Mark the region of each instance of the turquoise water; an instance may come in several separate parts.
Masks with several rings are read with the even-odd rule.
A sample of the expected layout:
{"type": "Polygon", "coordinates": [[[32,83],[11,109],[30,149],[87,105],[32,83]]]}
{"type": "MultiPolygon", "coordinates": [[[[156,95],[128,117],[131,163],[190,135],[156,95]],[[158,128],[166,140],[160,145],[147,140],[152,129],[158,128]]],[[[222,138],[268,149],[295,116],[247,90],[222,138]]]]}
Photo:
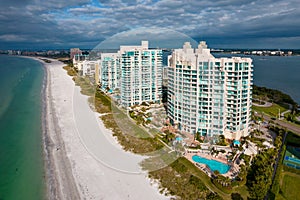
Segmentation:
{"type": "Polygon", "coordinates": [[[230,168],[230,166],[226,164],[219,162],[215,160],[210,160],[197,155],[193,155],[195,156],[192,156],[192,160],[198,163],[205,164],[212,170],[210,171],[214,171],[217,170],[221,173],[219,174],[224,174],[228,172],[230,168]]]}
{"type": "Polygon", "coordinates": [[[39,62],[29,59],[4,55],[0,55],[0,145],[0,200],[30,199],[32,200],[39,199],[44,199],[45,188],[44,183],[43,156],[42,151],[41,110],[41,93],[44,73],[44,69],[39,62]]]}

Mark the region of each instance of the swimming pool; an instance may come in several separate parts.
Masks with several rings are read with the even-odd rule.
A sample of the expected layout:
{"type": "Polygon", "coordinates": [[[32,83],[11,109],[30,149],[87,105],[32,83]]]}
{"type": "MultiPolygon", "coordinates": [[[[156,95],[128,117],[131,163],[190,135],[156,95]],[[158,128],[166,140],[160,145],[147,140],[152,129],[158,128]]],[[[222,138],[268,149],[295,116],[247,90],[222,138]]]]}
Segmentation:
{"type": "Polygon", "coordinates": [[[228,172],[230,168],[230,166],[221,162],[214,160],[210,160],[197,155],[193,155],[195,156],[192,156],[192,160],[198,163],[205,164],[212,170],[210,171],[214,171],[217,170],[221,173],[219,174],[224,174],[228,172]]]}

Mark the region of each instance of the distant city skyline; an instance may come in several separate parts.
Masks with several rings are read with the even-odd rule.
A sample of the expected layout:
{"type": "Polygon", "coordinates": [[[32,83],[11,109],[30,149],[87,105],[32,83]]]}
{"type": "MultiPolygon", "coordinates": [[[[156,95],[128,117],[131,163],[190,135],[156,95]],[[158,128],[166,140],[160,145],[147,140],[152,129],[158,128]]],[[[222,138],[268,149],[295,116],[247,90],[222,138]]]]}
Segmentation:
{"type": "MultiPolygon", "coordinates": [[[[52,0],[48,1],[32,0],[20,1],[16,0],[8,1],[0,0],[1,4],[0,13],[0,49],[66,49],[74,47],[85,49],[92,49],[101,42],[119,33],[143,27],[155,29],[164,28],[182,33],[196,41],[205,40],[209,43],[211,48],[241,48],[298,49],[300,45],[300,7],[297,0],[271,0],[259,1],[255,0],[207,1],[192,0],[188,1],[154,0],[127,1],[123,0],[76,0],[66,1],[52,0]]],[[[149,40],[151,45],[151,39],[143,38],[149,40]]]]}

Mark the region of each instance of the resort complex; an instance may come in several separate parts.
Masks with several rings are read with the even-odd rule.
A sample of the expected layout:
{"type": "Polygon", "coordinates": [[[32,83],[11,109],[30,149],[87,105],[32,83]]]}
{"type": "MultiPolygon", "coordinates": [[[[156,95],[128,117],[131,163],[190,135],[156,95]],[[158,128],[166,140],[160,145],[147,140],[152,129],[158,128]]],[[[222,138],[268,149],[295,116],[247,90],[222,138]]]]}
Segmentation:
{"type": "MultiPolygon", "coordinates": [[[[249,189],[250,196],[260,199],[265,195],[272,182],[270,173],[258,174],[253,169],[261,168],[266,171],[273,171],[279,160],[283,141],[286,136],[282,128],[278,128],[275,123],[266,118],[262,113],[258,116],[257,110],[273,105],[272,101],[280,96],[287,98],[282,94],[271,92],[277,95],[265,104],[255,99],[261,98],[256,94],[252,103],[253,81],[253,66],[251,58],[243,57],[218,57],[213,55],[204,41],[200,41],[197,48],[193,48],[189,42],[185,42],[182,48],[165,52],[161,49],[150,49],[147,41],[142,41],[140,46],[122,46],[114,52],[91,52],[95,57],[79,54],[73,56],[73,66],[82,80],[87,76],[89,83],[97,87],[97,95],[104,99],[108,98],[115,108],[114,112],[122,115],[126,119],[114,118],[106,113],[113,114],[110,109],[104,109],[102,118],[107,125],[116,135],[123,131],[136,135],[143,134],[151,137],[152,144],[157,145],[157,141],[167,148],[168,152],[163,152],[173,158],[172,162],[179,158],[183,158],[199,171],[210,178],[213,185],[221,190],[231,189],[235,186],[245,187],[246,182],[249,189]],[[261,180],[267,180],[263,188],[264,192],[256,195],[255,183],[261,180]],[[127,125],[119,129],[115,127],[122,125],[127,125]],[[253,106],[256,110],[252,111],[253,106]]],[[[144,151],[144,142],[134,137],[119,136],[121,144],[130,149],[138,148],[137,152],[144,151]]],[[[290,153],[286,155],[284,163],[297,169],[298,165],[294,164],[299,161],[292,156],[296,154],[291,147],[290,153]]],[[[165,160],[165,155],[160,159],[165,160]]]]}
{"type": "Polygon", "coordinates": [[[168,58],[168,67],[163,68],[161,49],[148,49],[148,41],[142,41],[141,46],[120,46],[120,49],[115,53],[100,53],[97,59],[91,59],[82,55],[73,55],[73,64],[83,76],[95,76],[95,83],[99,84],[101,89],[110,93],[118,93],[117,99],[122,106],[126,108],[135,105],[139,105],[143,103],[162,103],[162,95],[163,71],[166,71],[167,87],[167,114],[171,122],[178,130],[193,134],[197,133],[205,137],[212,137],[222,135],[229,139],[234,139],[238,140],[242,137],[249,136],[252,92],[253,71],[252,60],[248,58],[235,57],[229,58],[215,58],[210,52],[205,42],[200,42],[197,49],[193,49],[189,43],[185,43],[182,49],[174,49],[172,53],[168,58]]]}
{"type": "Polygon", "coordinates": [[[216,200],[300,200],[300,49],[300,0],[256,1],[221,0],[217,1],[199,0],[73,0],[69,1],[53,0],[48,1],[34,0],[2,0],[0,10],[0,125],[0,200],[72,199],[77,200],[216,200]]]}
{"type": "Polygon", "coordinates": [[[176,125],[180,130],[195,134],[198,132],[203,136],[211,137],[215,135],[224,135],[226,138],[239,140],[241,136],[245,137],[249,134],[250,122],[253,72],[252,74],[252,60],[248,58],[232,57],[234,58],[215,58],[210,52],[205,42],[200,42],[198,49],[193,49],[189,43],[185,43],[182,49],[175,49],[169,57],[168,74],[168,115],[172,124],[176,125]]]}

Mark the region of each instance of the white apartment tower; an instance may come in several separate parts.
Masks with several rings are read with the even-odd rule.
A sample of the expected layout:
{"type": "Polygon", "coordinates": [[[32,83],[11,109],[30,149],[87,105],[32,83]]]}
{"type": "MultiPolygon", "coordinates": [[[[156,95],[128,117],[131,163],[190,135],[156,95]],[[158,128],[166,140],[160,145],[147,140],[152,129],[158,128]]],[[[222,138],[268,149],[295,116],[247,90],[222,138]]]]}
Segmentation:
{"type": "Polygon", "coordinates": [[[120,46],[121,62],[121,82],[120,86],[121,98],[121,104],[125,107],[129,107],[133,105],[140,104],[143,102],[151,102],[160,103],[162,96],[162,50],[154,49],[148,49],[148,41],[142,41],[141,46],[120,46]]]}
{"type": "Polygon", "coordinates": [[[102,89],[106,90],[107,89],[109,88],[109,90],[113,91],[118,88],[120,88],[120,82],[121,70],[120,66],[121,64],[121,60],[120,53],[103,53],[101,54],[100,67],[100,82],[102,89]]]}
{"type": "Polygon", "coordinates": [[[229,58],[215,58],[210,52],[205,42],[200,42],[197,49],[193,49],[188,42],[184,44],[183,49],[175,49],[169,57],[168,76],[168,115],[172,123],[178,126],[180,130],[192,133],[199,132],[201,135],[210,137],[216,135],[223,135],[227,138],[232,139],[238,139],[242,136],[247,136],[249,133],[249,128],[251,107],[253,71],[252,60],[248,58],[235,57],[229,58]]]}

